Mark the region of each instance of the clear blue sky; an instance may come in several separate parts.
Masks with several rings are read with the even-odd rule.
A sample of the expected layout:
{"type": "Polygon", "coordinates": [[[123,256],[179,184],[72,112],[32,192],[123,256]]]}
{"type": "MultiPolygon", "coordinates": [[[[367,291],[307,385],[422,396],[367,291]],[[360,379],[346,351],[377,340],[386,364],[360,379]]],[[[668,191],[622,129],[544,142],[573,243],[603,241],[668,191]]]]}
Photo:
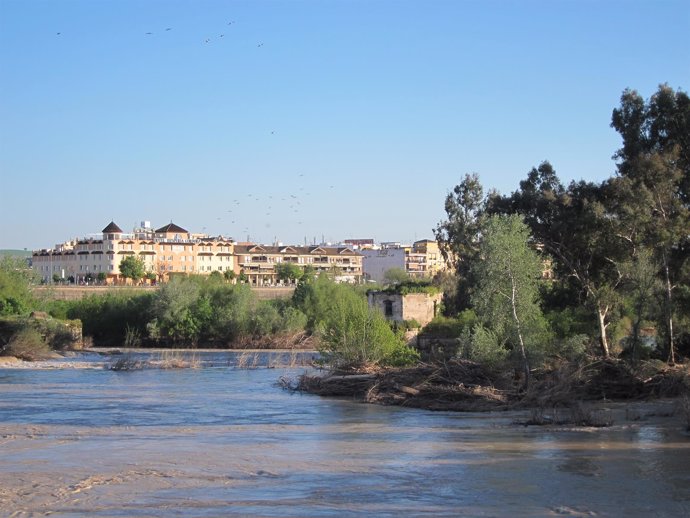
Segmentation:
{"type": "Polygon", "coordinates": [[[563,180],[602,180],[615,172],[613,156],[621,138],[610,128],[610,116],[626,86],[648,98],[661,82],[686,91],[690,88],[690,3],[686,1],[451,1],[301,0],[290,1],[0,0],[0,248],[39,248],[99,231],[112,219],[127,231],[142,219],[161,227],[171,220],[193,232],[206,232],[269,243],[276,239],[286,243],[371,237],[381,241],[409,241],[432,237],[431,229],[444,217],[443,197],[468,172],[478,172],[485,187],[509,193],[534,165],[549,159],[563,180]]]}

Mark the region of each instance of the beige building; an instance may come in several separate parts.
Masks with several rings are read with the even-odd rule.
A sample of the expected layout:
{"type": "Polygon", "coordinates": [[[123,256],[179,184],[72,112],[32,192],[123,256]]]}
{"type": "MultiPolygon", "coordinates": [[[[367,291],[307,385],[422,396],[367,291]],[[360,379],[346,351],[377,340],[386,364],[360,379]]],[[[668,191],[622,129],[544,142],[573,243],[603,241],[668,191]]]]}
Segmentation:
{"type": "Polygon", "coordinates": [[[146,272],[154,273],[159,281],[165,281],[171,273],[185,273],[208,274],[214,271],[234,271],[234,242],[228,238],[192,234],[172,222],[154,231],[145,221],[130,233],[124,233],[116,223],[112,222],[102,230],[102,238],[74,240],[58,245],[53,249],[36,251],[32,255],[33,268],[44,282],[51,282],[55,276],[61,279],[70,279],[78,283],[91,281],[104,276],[109,283],[125,282],[118,269],[124,257],[133,256],[143,260],[146,272]]]}
{"type": "Polygon", "coordinates": [[[347,247],[315,246],[270,246],[251,244],[249,245],[235,245],[236,274],[244,276],[250,284],[258,286],[278,285],[287,283],[279,280],[276,267],[282,263],[291,263],[303,269],[307,267],[311,268],[315,274],[325,273],[331,275],[336,282],[360,283],[362,278],[362,255],[347,247]]]}
{"type": "Polygon", "coordinates": [[[237,244],[229,238],[193,234],[172,222],[154,231],[146,221],[129,233],[125,233],[116,223],[112,222],[103,229],[101,238],[74,240],[58,245],[54,249],[34,251],[32,259],[33,268],[44,282],[52,282],[54,277],[78,283],[96,281],[100,276],[110,283],[118,284],[127,282],[120,274],[119,265],[124,258],[132,256],[142,259],[146,272],[155,274],[157,281],[166,281],[171,274],[199,274],[208,275],[214,272],[242,274],[251,285],[261,286],[285,284],[279,281],[276,266],[282,263],[293,263],[301,268],[310,267],[316,275],[324,272],[332,276],[336,282],[360,283],[362,278],[362,255],[347,247],[315,246],[268,246],[253,244],[237,244]]]}

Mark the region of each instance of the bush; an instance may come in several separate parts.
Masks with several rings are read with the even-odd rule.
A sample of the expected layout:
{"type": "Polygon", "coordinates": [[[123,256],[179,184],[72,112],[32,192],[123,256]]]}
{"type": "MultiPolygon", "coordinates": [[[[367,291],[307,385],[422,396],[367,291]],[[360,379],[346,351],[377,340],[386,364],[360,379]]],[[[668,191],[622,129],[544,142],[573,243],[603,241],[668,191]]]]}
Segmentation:
{"type": "Polygon", "coordinates": [[[497,334],[481,325],[477,324],[470,335],[469,330],[465,331],[461,339],[461,354],[465,358],[486,366],[489,368],[498,368],[502,366],[508,357],[509,352],[497,334]]]}
{"type": "Polygon", "coordinates": [[[436,317],[423,328],[422,335],[440,338],[455,338],[461,336],[465,329],[472,329],[476,322],[476,314],[471,310],[465,310],[454,318],[440,315],[436,317]]]}
{"type": "Polygon", "coordinates": [[[145,335],[150,316],[150,309],[153,298],[153,294],[134,291],[121,291],[89,296],[77,301],[70,301],[70,306],[67,312],[67,316],[72,319],[78,319],[82,321],[84,335],[92,337],[95,345],[102,346],[120,346],[125,342],[127,328],[136,329],[141,336],[145,335]]]}
{"type": "Polygon", "coordinates": [[[394,333],[389,324],[380,312],[369,308],[367,302],[353,291],[348,291],[346,287],[341,288],[338,298],[332,301],[329,313],[322,323],[322,352],[327,362],[336,368],[357,368],[365,365],[398,366],[407,365],[419,358],[417,352],[405,344],[401,336],[394,333]]]}
{"type": "Polygon", "coordinates": [[[13,356],[26,361],[34,361],[47,358],[50,356],[51,351],[49,346],[39,331],[27,325],[13,335],[8,344],[4,349],[4,355],[13,356]]]}

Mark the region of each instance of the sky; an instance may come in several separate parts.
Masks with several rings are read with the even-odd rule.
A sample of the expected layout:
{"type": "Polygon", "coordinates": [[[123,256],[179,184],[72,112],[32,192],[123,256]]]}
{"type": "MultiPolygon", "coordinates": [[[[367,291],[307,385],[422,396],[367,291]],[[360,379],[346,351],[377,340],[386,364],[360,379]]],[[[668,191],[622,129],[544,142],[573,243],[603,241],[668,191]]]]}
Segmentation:
{"type": "Polygon", "coordinates": [[[468,173],[478,173],[484,187],[507,194],[515,190],[531,168],[548,159],[562,180],[600,181],[616,173],[612,156],[622,143],[610,124],[611,114],[626,87],[649,99],[661,83],[686,91],[690,88],[690,2],[684,0],[635,1],[289,0],[212,1],[208,0],[0,0],[0,248],[41,249],[77,237],[97,236],[112,219],[126,232],[146,219],[156,228],[172,221],[188,230],[263,243],[299,244],[359,238],[406,242],[434,237],[432,230],[444,217],[444,197],[468,173]]]}

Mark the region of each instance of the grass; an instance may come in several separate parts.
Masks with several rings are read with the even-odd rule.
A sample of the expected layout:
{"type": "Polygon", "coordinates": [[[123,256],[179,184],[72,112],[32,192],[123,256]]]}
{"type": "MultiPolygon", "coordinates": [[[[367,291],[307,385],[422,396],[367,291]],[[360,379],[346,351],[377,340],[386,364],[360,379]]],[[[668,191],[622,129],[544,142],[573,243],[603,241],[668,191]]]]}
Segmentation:
{"type": "Polygon", "coordinates": [[[160,353],[159,359],[151,363],[157,367],[163,369],[170,369],[199,368],[201,364],[200,360],[196,354],[191,354],[180,351],[168,350],[160,353]]]}
{"type": "Polygon", "coordinates": [[[175,369],[200,368],[200,361],[196,355],[189,355],[180,351],[164,351],[159,354],[158,358],[151,360],[145,360],[137,359],[134,355],[124,354],[108,364],[105,368],[115,371],[128,371],[157,368],[158,369],[175,369]]]}

